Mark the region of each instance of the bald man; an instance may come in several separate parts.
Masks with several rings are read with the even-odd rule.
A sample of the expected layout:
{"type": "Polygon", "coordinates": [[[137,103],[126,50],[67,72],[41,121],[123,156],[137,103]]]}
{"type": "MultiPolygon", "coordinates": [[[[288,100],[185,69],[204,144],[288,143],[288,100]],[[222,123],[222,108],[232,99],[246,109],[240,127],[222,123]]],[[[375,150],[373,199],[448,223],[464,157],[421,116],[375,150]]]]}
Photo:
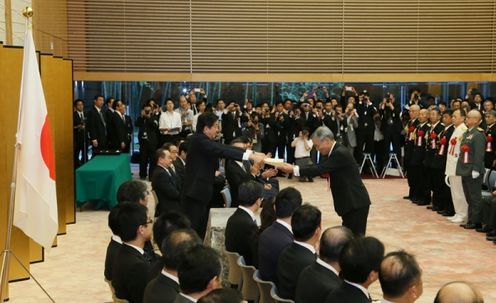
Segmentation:
{"type": "Polygon", "coordinates": [[[472,285],[466,282],[460,281],[456,281],[445,284],[438,292],[434,301],[434,303],[483,303],[484,301],[482,296],[480,292],[472,285]]]}
{"type": "Polygon", "coordinates": [[[485,146],[486,142],[483,130],[478,127],[481,121],[481,113],[477,110],[471,110],[467,115],[465,123],[469,129],[463,135],[461,143],[460,152],[456,168],[456,175],[461,176],[463,189],[469,206],[468,211],[468,222],[462,226],[466,229],[472,229],[481,228],[482,218],[482,197],[481,192],[483,177],[485,171],[484,164],[485,146]]]}
{"type": "Polygon", "coordinates": [[[384,258],[381,263],[379,274],[379,278],[383,295],[382,303],[413,303],[423,294],[422,270],[416,261],[414,256],[404,251],[395,251],[387,254],[384,258]]]}

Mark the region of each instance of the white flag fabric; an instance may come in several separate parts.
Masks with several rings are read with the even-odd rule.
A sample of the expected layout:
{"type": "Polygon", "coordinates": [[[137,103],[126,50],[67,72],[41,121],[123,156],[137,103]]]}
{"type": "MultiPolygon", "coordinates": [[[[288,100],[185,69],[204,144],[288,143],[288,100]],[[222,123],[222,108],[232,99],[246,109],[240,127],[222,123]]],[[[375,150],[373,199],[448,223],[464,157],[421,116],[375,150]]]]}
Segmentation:
{"type": "Polygon", "coordinates": [[[26,30],[23,60],[23,66],[19,109],[17,141],[20,149],[18,154],[15,199],[14,225],[21,229],[25,234],[47,249],[51,248],[58,229],[58,220],[55,175],[55,160],[53,144],[47,110],[31,28],[30,23],[26,30]]]}

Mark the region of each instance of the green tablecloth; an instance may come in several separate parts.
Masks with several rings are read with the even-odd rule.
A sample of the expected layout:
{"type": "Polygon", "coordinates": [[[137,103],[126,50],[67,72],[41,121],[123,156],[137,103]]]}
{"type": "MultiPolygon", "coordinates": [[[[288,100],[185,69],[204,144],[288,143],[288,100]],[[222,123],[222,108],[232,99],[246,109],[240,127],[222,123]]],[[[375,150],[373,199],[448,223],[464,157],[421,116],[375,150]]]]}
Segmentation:
{"type": "Polygon", "coordinates": [[[128,154],[122,154],[118,155],[100,155],[95,157],[85,164],[76,170],[76,198],[78,205],[91,200],[97,200],[96,208],[108,207],[109,209],[113,207],[117,204],[116,195],[118,188],[122,183],[131,179],[130,159],[128,154]]]}

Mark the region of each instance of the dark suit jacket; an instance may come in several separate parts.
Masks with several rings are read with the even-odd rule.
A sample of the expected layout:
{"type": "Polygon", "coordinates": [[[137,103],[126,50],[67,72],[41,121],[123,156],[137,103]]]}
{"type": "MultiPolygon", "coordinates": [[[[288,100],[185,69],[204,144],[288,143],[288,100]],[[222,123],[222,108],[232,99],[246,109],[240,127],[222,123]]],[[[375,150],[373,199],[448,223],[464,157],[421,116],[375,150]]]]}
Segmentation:
{"type": "Polygon", "coordinates": [[[292,244],[294,239],[293,234],[285,227],[276,221],[259,235],[258,249],[258,262],[260,275],[263,280],[275,282],[277,281],[277,277],[276,273],[277,269],[277,264],[279,257],[283,250],[292,244]]]}
{"type": "MultiPolygon", "coordinates": [[[[166,171],[162,166],[158,166],[153,170],[152,181],[152,188],[156,193],[159,201],[158,202],[157,209],[158,213],[163,213],[169,210],[180,210],[180,189],[176,179],[169,171],[166,171]]],[[[156,212],[156,216],[158,215],[156,212]]]]}
{"type": "Polygon", "coordinates": [[[485,154],[484,159],[485,167],[488,168],[492,168],[493,166],[493,162],[496,158],[496,123],[491,126],[486,128],[485,133],[484,131],[486,137],[486,147],[488,143],[487,140],[488,137],[491,137],[492,141],[490,144],[491,148],[491,151],[486,151],[485,154]]]}
{"type": "Polygon", "coordinates": [[[143,303],[172,303],[175,299],[179,292],[179,284],[162,274],[159,274],[158,276],[149,282],[145,289],[143,303]]]}
{"type": "Polygon", "coordinates": [[[426,148],[426,152],[424,162],[424,166],[437,169],[441,169],[443,165],[443,159],[445,165],[446,160],[435,156],[439,153],[440,144],[439,146],[440,140],[440,136],[444,130],[444,125],[440,121],[433,129],[429,129],[429,132],[427,133],[426,148]],[[435,144],[435,148],[432,148],[432,137],[431,137],[434,132],[436,135],[435,144]]]}
{"type": "Polygon", "coordinates": [[[126,148],[129,146],[127,129],[126,122],[121,118],[120,114],[115,111],[108,114],[109,119],[109,126],[110,126],[108,131],[109,137],[110,148],[118,150],[125,150],[121,148],[121,143],[126,144],[126,148]]]}
{"type": "Polygon", "coordinates": [[[112,239],[111,239],[109,243],[107,248],[105,262],[104,275],[107,280],[110,281],[112,280],[112,273],[113,263],[117,254],[121,248],[122,244],[117,242],[112,239]]]}
{"type": "Polygon", "coordinates": [[[349,150],[344,146],[336,142],[335,145],[329,157],[321,160],[319,164],[300,167],[300,176],[306,176],[313,177],[322,175],[326,173],[330,173],[330,185],[334,202],[334,208],[338,215],[342,216],[355,209],[366,207],[370,204],[370,198],[360,176],[359,170],[353,157],[349,150]]]}
{"type": "Polygon", "coordinates": [[[296,290],[295,303],[307,303],[324,302],[330,292],[334,291],[342,285],[342,281],[335,273],[316,262],[315,262],[303,270],[298,279],[296,290]]]}
{"type": "Polygon", "coordinates": [[[84,118],[82,120],[81,118],[78,111],[74,111],[73,114],[73,124],[74,146],[82,146],[84,145],[85,135],[85,129],[79,128],[75,128],[77,127],[85,124],[86,122],[86,114],[83,113],[84,118]]]}
{"type": "Polygon", "coordinates": [[[294,300],[297,283],[300,273],[308,266],[315,262],[316,256],[306,248],[298,244],[293,243],[282,252],[279,258],[277,266],[277,280],[276,284],[279,296],[286,299],[294,300]]]}
{"type": "Polygon", "coordinates": [[[243,256],[247,265],[251,265],[258,267],[257,259],[258,237],[258,227],[256,223],[254,223],[250,215],[245,211],[239,208],[228,219],[225,231],[225,246],[227,251],[236,252],[243,256]]]}
{"type": "Polygon", "coordinates": [[[90,140],[98,140],[98,149],[105,149],[107,146],[107,121],[105,121],[105,115],[103,111],[102,112],[103,122],[95,106],[87,113],[87,122],[86,126],[90,140]]]}
{"type": "Polygon", "coordinates": [[[419,166],[423,165],[423,162],[425,158],[426,150],[426,143],[427,143],[426,139],[428,135],[429,134],[427,134],[430,128],[431,127],[429,123],[424,123],[426,124],[422,125],[419,123],[416,129],[414,138],[415,138],[412,155],[411,162],[412,165],[419,166]],[[422,137],[420,141],[421,145],[419,147],[418,142],[420,137],[422,137]],[[423,133],[423,136],[419,135],[423,133]]]}
{"type": "Polygon", "coordinates": [[[239,127],[240,123],[240,115],[237,111],[234,116],[232,112],[227,112],[222,115],[222,133],[224,137],[226,145],[227,144],[228,144],[235,138],[241,136],[241,128],[239,127]]]}
{"type": "Polygon", "coordinates": [[[238,200],[238,192],[239,186],[243,183],[251,180],[255,180],[255,177],[250,173],[252,172],[247,172],[237,164],[235,160],[226,160],[225,169],[226,178],[228,182],[230,187],[230,191],[232,202],[231,206],[236,207],[239,205],[238,200]]]}
{"type": "Polygon", "coordinates": [[[176,174],[180,181],[180,184],[184,184],[185,172],[185,168],[186,170],[185,164],[183,164],[182,160],[178,157],[173,163],[176,170],[176,174]]]}
{"type": "Polygon", "coordinates": [[[121,299],[125,299],[132,303],[142,303],[144,291],[147,283],[147,279],[149,268],[149,264],[146,260],[143,255],[134,248],[125,244],[124,243],[116,256],[113,266],[112,279],[112,286],[114,287],[116,296],[121,299]]]}
{"type": "Polygon", "coordinates": [[[187,198],[200,202],[207,206],[211,199],[213,193],[213,189],[215,172],[218,166],[219,158],[242,160],[244,150],[234,147],[222,144],[209,139],[204,133],[196,133],[189,137],[190,142],[187,156],[186,165],[185,181],[183,189],[187,198]]]}
{"type": "Polygon", "coordinates": [[[179,294],[176,297],[176,298],[173,303],[194,303],[194,302],[190,300],[179,294]]]}
{"type": "Polygon", "coordinates": [[[325,303],[369,303],[371,302],[360,289],[356,288],[356,287],[344,282],[339,288],[329,294],[329,295],[325,301],[325,303]]]}

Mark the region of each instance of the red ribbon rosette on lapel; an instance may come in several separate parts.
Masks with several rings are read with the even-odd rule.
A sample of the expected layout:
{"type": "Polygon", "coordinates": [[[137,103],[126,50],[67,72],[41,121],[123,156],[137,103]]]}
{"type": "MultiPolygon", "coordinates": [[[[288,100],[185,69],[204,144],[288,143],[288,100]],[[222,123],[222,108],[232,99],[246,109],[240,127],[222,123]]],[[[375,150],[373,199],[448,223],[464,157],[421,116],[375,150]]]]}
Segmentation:
{"type": "Polygon", "coordinates": [[[492,152],[492,145],[493,137],[491,135],[487,135],[489,136],[486,136],[486,152],[492,152]]]}
{"type": "Polygon", "coordinates": [[[467,144],[463,144],[465,145],[462,145],[460,149],[463,153],[463,160],[464,162],[462,163],[466,164],[469,163],[469,156],[470,148],[467,144]]]}
{"type": "Polygon", "coordinates": [[[438,154],[442,156],[444,155],[445,147],[447,142],[447,138],[445,137],[443,137],[440,141],[441,146],[440,147],[439,153],[438,154]]]}
{"type": "Polygon", "coordinates": [[[431,140],[431,149],[436,149],[436,144],[437,134],[435,132],[431,132],[430,136],[431,140]]]}
{"type": "Polygon", "coordinates": [[[418,138],[417,139],[417,146],[422,146],[422,140],[424,135],[424,131],[423,130],[419,130],[417,133],[418,138]]]}
{"type": "Polygon", "coordinates": [[[415,134],[413,134],[415,130],[415,125],[414,127],[413,125],[409,127],[408,130],[408,140],[414,140],[413,135],[415,134]]]}
{"type": "Polygon", "coordinates": [[[451,146],[450,151],[449,149],[449,153],[450,155],[454,155],[454,153],[455,147],[457,143],[457,138],[455,138],[457,137],[453,138],[450,140],[451,146]]]}

